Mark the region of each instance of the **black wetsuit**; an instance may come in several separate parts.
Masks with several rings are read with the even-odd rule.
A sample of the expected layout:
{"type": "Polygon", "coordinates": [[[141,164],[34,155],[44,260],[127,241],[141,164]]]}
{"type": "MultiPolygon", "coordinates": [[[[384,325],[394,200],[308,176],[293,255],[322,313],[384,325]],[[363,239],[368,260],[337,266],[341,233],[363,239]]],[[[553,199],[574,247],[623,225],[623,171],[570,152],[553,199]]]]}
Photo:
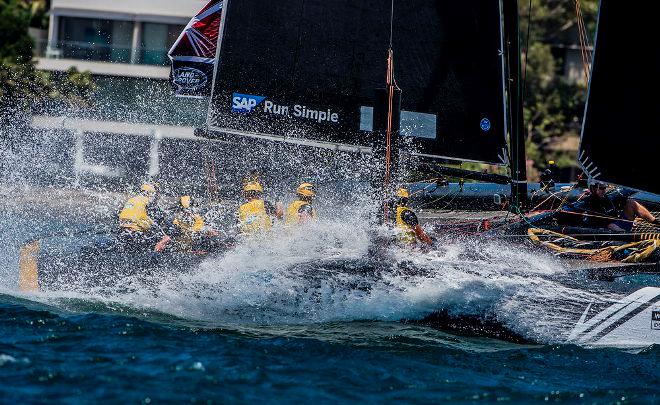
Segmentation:
{"type": "Polygon", "coordinates": [[[420,224],[417,216],[412,210],[406,210],[401,214],[401,218],[404,223],[409,226],[413,228],[420,224]]]}
{"type": "Polygon", "coordinates": [[[587,195],[581,202],[580,210],[585,214],[581,219],[581,226],[600,228],[607,228],[610,224],[614,223],[621,228],[628,231],[632,228],[632,221],[622,220],[623,216],[623,211],[627,202],[627,198],[618,191],[614,191],[609,193],[602,198],[597,197],[592,194],[587,195]]]}

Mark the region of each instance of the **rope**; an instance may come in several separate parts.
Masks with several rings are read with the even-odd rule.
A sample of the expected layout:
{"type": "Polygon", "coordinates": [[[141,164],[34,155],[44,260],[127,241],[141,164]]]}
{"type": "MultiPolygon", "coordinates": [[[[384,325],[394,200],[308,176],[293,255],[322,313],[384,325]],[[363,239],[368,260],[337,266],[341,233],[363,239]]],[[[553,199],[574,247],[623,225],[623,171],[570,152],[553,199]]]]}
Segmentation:
{"type": "Polygon", "coordinates": [[[387,66],[386,81],[388,92],[388,109],[387,116],[386,139],[385,164],[385,174],[383,182],[383,189],[384,197],[383,212],[385,221],[387,221],[389,208],[387,203],[391,178],[392,135],[393,129],[393,108],[394,94],[397,87],[394,78],[393,36],[394,6],[394,0],[391,0],[390,21],[390,37],[387,61],[387,66]]]}
{"type": "Polygon", "coordinates": [[[658,239],[653,239],[638,241],[616,246],[609,246],[598,248],[565,247],[558,244],[563,240],[575,243],[583,242],[573,237],[552,231],[540,229],[528,229],[528,235],[531,241],[535,244],[544,246],[560,254],[564,254],[584,256],[589,260],[597,262],[605,262],[614,260],[618,260],[624,263],[637,263],[644,262],[651,258],[660,245],[658,239]],[[540,239],[541,236],[552,237],[556,239],[550,241],[545,241],[540,239]],[[622,253],[624,257],[615,258],[616,253],[622,253]]]}
{"type": "MultiPolygon", "coordinates": [[[[542,206],[548,201],[553,198],[558,198],[557,196],[562,193],[567,193],[567,194],[572,190],[568,189],[570,190],[562,190],[552,193],[545,199],[538,204],[529,211],[531,212],[535,211],[538,209],[542,206]]],[[[562,204],[560,204],[560,208],[562,204]]],[[[564,200],[559,200],[562,201],[564,200]]]]}
{"type": "Polygon", "coordinates": [[[583,65],[584,75],[587,85],[590,80],[590,76],[591,54],[589,50],[590,46],[586,28],[584,24],[584,20],[581,8],[580,0],[575,0],[575,9],[577,21],[579,36],[580,44],[580,48],[583,65]]]}
{"type": "MultiPolygon", "coordinates": [[[[441,201],[446,198],[451,197],[453,197],[452,198],[449,203],[450,203],[461,193],[458,192],[454,193],[448,193],[437,198],[419,206],[420,210],[421,209],[431,206],[431,205],[441,201]]],[[[446,204],[444,207],[439,209],[439,210],[443,210],[450,204],[446,204]]]]}
{"type": "Polygon", "coordinates": [[[576,212],[563,210],[559,210],[555,212],[576,215],[587,217],[588,217],[611,220],[615,221],[615,220],[634,223],[636,221],[623,218],[606,216],[605,215],[591,214],[586,213],[589,212],[594,212],[592,211],[580,212],[576,212]]]}
{"type": "MultiPolygon", "coordinates": [[[[386,80],[388,88],[388,112],[387,117],[386,140],[385,167],[385,174],[383,187],[384,197],[384,201],[387,201],[388,197],[391,172],[391,145],[393,117],[393,100],[394,96],[393,75],[393,51],[390,47],[388,51],[387,66],[387,76],[386,80]]],[[[388,207],[386,203],[384,205],[384,217],[388,218],[388,207]]]]}

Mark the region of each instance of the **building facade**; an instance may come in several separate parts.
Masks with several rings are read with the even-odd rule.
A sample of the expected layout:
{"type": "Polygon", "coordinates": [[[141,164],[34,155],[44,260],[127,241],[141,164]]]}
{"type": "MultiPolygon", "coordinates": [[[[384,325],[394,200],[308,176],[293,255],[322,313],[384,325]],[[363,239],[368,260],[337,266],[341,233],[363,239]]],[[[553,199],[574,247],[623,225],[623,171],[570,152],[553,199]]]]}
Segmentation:
{"type": "Polygon", "coordinates": [[[197,154],[188,161],[180,162],[181,149],[199,154],[204,141],[194,136],[194,127],[204,124],[206,106],[201,100],[176,99],[169,83],[170,63],[166,53],[192,17],[206,4],[205,0],[51,0],[48,32],[30,32],[37,43],[37,69],[60,73],[71,68],[92,73],[96,87],[89,107],[80,113],[54,107],[49,114],[33,116],[34,135],[48,139],[34,144],[46,143],[52,157],[52,172],[45,182],[51,181],[54,175],[66,183],[114,185],[120,190],[126,184],[132,187],[144,179],[165,176],[174,184],[204,184],[204,180],[192,181],[203,175],[202,162],[197,154]],[[177,183],[175,175],[167,175],[169,168],[174,172],[185,173],[177,183]]]}
{"type": "Polygon", "coordinates": [[[65,70],[72,66],[99,75],[157,78],[167,78],[168,50],[192,16],[205,5],[205,0],[53,0],[51,4],[47,46],[41,47],[45,50],[38,60],[38,67],[44,70],[65,70]]]}

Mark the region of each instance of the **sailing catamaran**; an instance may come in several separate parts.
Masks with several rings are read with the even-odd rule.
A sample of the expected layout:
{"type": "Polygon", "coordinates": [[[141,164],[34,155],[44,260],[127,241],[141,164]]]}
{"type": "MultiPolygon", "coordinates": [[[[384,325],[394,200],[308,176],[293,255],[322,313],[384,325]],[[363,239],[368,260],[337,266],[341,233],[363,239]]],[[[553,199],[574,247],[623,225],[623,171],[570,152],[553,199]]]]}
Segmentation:
{"type": "MultiPolygon", "coordinates": [[[[448,160],[478,162],[509,167],[511,177],[462,173],[467,177],[498,180],[511,186],[509,206],[518,216],[515,221],[504,221],[496,231],[519,233],[551,225],[557,211],[526,216],[528,193],[524,150],[520,43],[517,0],[446,2],[416,0],[396,3],[389,0],[356,1],[291,0],[286,2],[225,0],[210,2],[188,25],[171,51],[173,84],[178,95],[209,98],[207,127],[198,131],[201,136],[268,151],[274,145],[288,145],[289,150],[316,150],[374,157],[371,183],[383,188],[382,197],[400,177],[401,165],[448,160]],[[217,50],[210,44],[217,38],[217,50]]],[[[627,82],[617,78],[624,67],[616,38],[653,38],[649,24],[640,24],[638,15],[634,27],[613,23],[631,11],[614,0],[602,0],[594,65],[580,151],[580,163],[590,177],[655,193],[660,192],[657,181],[643,175],[651,172],[656,140],[621,142],[620,132],[633,128],[636,134],[646,134],[654,128],[648,104],[643,108],[630,101],[653,89],[641,83],[653,75],[632,75],[627,82]],[[615,132],[604,117],[627,116],[615,132]],[[604,92],[617,95],[615,103],[604,92]]],[[[585,257],[578,257],[577,267],[589,267],[594,279],[567,280],[580,288],[616,292],[621,299],[611,304],[594,304],[575,313],[574,328],[567,339],[584,344],[633,345],[660,343],[660,291],[656,279],[645,287],[629,282],[631,267],[614,257],[607,266],[588,266],[585,257]]],[[[532,233],[528,235],[540,244],[552,245],[565,235],[532,233]]],[[[49,271],[25,257],[35,274],[49,271]]],[[[657,272],[657,262],[654,267],[632,268],[633,272],[657,272]]],[[[300,170],[279,158],[269,163],[300,170]]],[[[657,237],[644,242],[643,248],[656,247],[657,237]]],[[[36,276],[28,278],[32,287],[39,283],[36,276]]],[[[430,219],[437,224],[447,224],[441,217],[430,219]]],[[[452,232],[452,226],[443,226],[442,232],[452,232]]],[[[621,248],[631,250],[641,248],[636,245],[621,248]]]]}
{"type": "MultiPolygon", "coordinates": [[[[530,239],[546,246],[556,246],[557,238],[567,239],[563,234],[534,232],[537,227],[548,228],[559,210],[526,216],[528,192],[526,179],[523,129],[520,42],[517,0],[466,3],[417,1],[395,3],[388,1],[356,2],[291,1],[282,6],[265,1],[244,2],[225,0],[206,136],[223,138],[239,136],[330,148],[340,145],[366,146],[396,165],[400,151],[408,159],[450,159],[510,166],[511,208],[523,219],[503,228],[517,232],[528,228],[530,239]],[[404,151],[400,136],[413,140],[404,151]],[[268,8],[267,15],[258,11],[268,8]]],[[[654,38],[647,25],[630,15],[630,8],[609,0],[602,0],[595,60],[580,149],[580,163],[588,177],[651,192],[659,192],[658,182],[650,177],[653,148],[633,141],[620,148],[622,132],[647,133],[652,129],[648,103],[644,108],[629,100],[647,100],[634,92],[650,87],[617,80],[617,74],[630,68],[622,60],[622,43],[617,38],[654,38]],[[604,117],[630,117],[613,127],[604,117]],[[633,29],[616,21],[636,21],[633,29]],[[611,85],[618,102],[610,102],[611,85]]],[[[660,288],[646,287],[604,311],[602,318],[612,322],[605,328],[600,316],[585,320],[595,308],[587,309],[571,337],[585,343],[612,343],[615,335],[622,345],[643,336],[642,341],[660,343],[653,307],[660,301],[660,288]],[[608,331],[587,336],[582,329],[608,331]]],[[[613,280],[633,272],[657,272],[657,235],[652,228],[632,233],[641,243],[608,245],[603,249],[627,254],[623,258],[610,255],[611,264],[589,272],[603,278],[604,273],[613,280]],[[620,264],[640,255],[652,264],[638,268],[620,264]]],[[[604,250],[595,248],[578,258],[582,260],[604,250]]],[[[653,75],[631,75],[646,80],[653,75]]],[[[568,238],[572,242],[579,245],[579,239],[568,238]]],[[[581,249],[567,249],[573,254],[581,249]]]]}

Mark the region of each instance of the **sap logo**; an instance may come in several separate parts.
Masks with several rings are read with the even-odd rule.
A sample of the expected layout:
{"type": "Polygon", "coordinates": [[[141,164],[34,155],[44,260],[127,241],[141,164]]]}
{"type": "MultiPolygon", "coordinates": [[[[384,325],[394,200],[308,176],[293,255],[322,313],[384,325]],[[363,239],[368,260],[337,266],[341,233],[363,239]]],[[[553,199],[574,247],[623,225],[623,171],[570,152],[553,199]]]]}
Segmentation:
{"type": "Polygon", "coordinates": [[[232,111],[235,112],[248,113],[253,111],[255,107],[262,103],[267,97],[236,93],[232,93],[232,111]]]}
{"type": "Polygon", "coordinates": [[[180,89],[195,90],[205,86],[207,82],[207,77],[205,73],[197,69],[192,68],[188,67],[178,68],[173,71],[173,81],[180,89]]]}

